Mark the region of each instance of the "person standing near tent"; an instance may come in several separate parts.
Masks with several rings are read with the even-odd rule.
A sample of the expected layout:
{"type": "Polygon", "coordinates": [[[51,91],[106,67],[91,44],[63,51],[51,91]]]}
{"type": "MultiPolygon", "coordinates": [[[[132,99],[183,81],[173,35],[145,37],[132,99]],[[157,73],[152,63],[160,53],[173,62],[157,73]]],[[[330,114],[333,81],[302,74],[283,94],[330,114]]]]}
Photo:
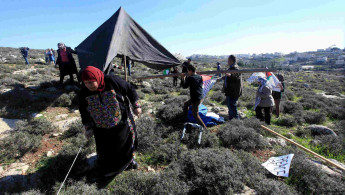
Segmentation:
{"type": "MultiPolygon", "coordinates": [[[[191,65],[191,58],[188,58],[187,61],[183,62],[182,67],[182,73],[188,74],[186,73],[188,72],[187,69],[188,65],[191,65]]],[[[181,81],[180,85],[183,86],[184,82],[185,82],[184,77],[181,77],[181,81]]]]}
{"type": "MultiPolygon", "coordinates": [[[[225,93],[228,110],[229,120],[231,120],[234,118],[240,120],[239,115],[237,109],[237,104],[238,100],[242,93],[242,75],[238,73],[226,73],[225,77],[224,75],[224,79],[223,92],[225,93]]],[[[229,67],[228,70],[239,70],[239,67],[236,62],[236,58],[233,54],[228,57],[228,63],[229,67]]]]}
{"type": "Polygon", "coordinates": [[[48,49],[46,50],[45,51],[45,60],[47,66],[49,63],[49,53],[48,49]]]}
{"type": "Polygon", "coordinates": [[[23,57],[25,61],[25,64],[28,65],[29,65],[29,62],[27,58],[28,56],[29,48],[27,47],[22,47],[24,48],[20,48],[22,49],[20,50],[23,57]]]}
{"type": "Polygon", "coordinates": [[[188,65],[187,69],[188,75],[187,79],[185,74],[186,73],[182,73],[181,78],[182,76],[184,81],[185,79],[185,83],[183,84],[183,88],[190,88],[190,100],[184,103],[183,111],[186,118],[187,118],[188,111],[190,104],[192,107],[192,113],[194,118],[197,122],[200,125],[206,129],[207,129],[206,125],[204,123],[201,119],[199,115],[199,106],[201,103],[203,99],[203,87],[202,89],[203,84],[203,80],[201,76],[196,74],[196,70],[194,66],[192,65],[188,65]]]}
{"type": "MultiPolygon", "coordinates": [[[[221,71],[221,66],[219,62],[217,62],[217,71],[221,71]]],[[[219,73],[218,76],[221,77],[221,73],[219,73]]]]}
{"type": "MultiPolygon", "coordinates": [[[[58,57],[56,61],[55,67],[59,66],[60,76],[60,85],[62,86],[64,78],[64,76],[69,75],[71,84],[75,83],[74,82],[73,78],[73,74],[78,74],[77,71],[77,69],[75,61],[72,55],[72,53],[76,54],[76,52],[72,49],[70,47],[66,47],[64,43],[58,43],[58,49],[59,47],[58,51],[57,49],[58,57]]],[[[78,80],[78,75],[77,78],[78,80]]]]}
{"type": "MultiPolygon", "coordinates": [[[[129,77],[130,75],[131,77],[131,67],[130,60],[127,56],[126,58],[126,64],[129,77]]],[[[124,58],[123,56],[122,61],[121,63],[123,67],[125,66],[124,59],[124,58]]],[[[125,69],[124,71],[126,71],[125,69]]]]}
{"type": "Polygon", "coordinates": [[[272,96],[272,92],[271,88],[267,85],[267,79],[265,78],[259,77],[258,79],[259,85],[258,89],[256,93],[256,100],[254,108],[256,113],[256,117],[261,120],[264,121],[265,121],[266,124],[270,125],[271,117],[271,110],[274,105],[274,100],[272,96]],[[264,112],[265,115],[263,117],[262,110],[263,108],[264,112]]]}
{"type": "Polygon", "coordinates": [[[49,60],[49,64],[55,63],[55,59],[53,53],[54,52],[50,49],[48,49],[49,60]]]}
{"type": "Polygon", "coordinates": [[[133,86],[119,77],[114,75],[109,75],[105,76],[102,71],[97,68],[89,65],[81,74],[83,84],[79,96],[79,109],[85,130],[85,137],[90,138],[94,135],[96,143],[96,148],[98,157],[97,162],[100,169],[100,174],[106,177],[116,175],[129,168],[137,168],[138,165],[134,159],[134,154],[138,143],[135,123],[130,110],[130,104],[132,105],[134,114],[140,117],[141,111],[139,102],[139,98],[133,86]]]}
{"type": "Polygon", "coordinates": [[[55,56],[56,58],[55,49],[54,51],[52,47],[51,50],[50,48],[53,58],[54,65],[56,62],[55,56]]]}
{"type": "Polygon", "coordinates": [[[279,74],[277,74],[277,77],[280,82],[280,84],[278,84],[280,89],[280,92],[276,91],[272,91],[272,97],[273,95],[276,111],[276,115],[278,118],[280,114],[280,110],[279,105],[280,107],[280,101],[282,97],[282,92],[284,92],[285,88],[284,79],[283,75],[279,74]]]}
{"type": "MultiPolygon", "coordinates": [[[[177,67],[178,66],[174,66],[172,72],[170,72],[174,74],[179,73],[179,71],[177,67]]],[[[175,86],[177,86],[177,81],[178,77],[176,76],[174,76],[173,79],[173,86],[177,87],[175,86]]]]}

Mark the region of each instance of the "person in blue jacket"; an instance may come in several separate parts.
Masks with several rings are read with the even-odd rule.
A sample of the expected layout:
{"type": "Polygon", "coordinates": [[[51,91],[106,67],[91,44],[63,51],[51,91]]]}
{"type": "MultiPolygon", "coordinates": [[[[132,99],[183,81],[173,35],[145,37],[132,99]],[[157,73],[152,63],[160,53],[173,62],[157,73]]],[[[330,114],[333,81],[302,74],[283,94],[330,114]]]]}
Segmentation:
{"type": "Polygon", "coordinates": [[[28,56],[29,48],[28,47],[25,47],[21,48],[21,53],[25,61],[25,64],[28,65],[29,65],[29,62],[27,58],[28,56]]]}

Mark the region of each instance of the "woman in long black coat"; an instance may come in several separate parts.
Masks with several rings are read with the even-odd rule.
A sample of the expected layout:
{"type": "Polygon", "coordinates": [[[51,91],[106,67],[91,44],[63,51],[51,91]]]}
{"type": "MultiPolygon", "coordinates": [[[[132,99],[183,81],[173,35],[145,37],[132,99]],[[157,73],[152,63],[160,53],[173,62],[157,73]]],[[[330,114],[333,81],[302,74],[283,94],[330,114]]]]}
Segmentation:
{"type": "Polygon", "coordinates": [[[129,106],[132,105],[134,114],[138,116],[142,113],[139,103],[139,98],[134,88],[128,83],[119,77],[112,75],[104,76],[103,72],[97,68],[89,65],[82,73],[82,78],[83,84],[79,96],[79,108],[83,124],[85,128],[85,135],[89,138],[93,134],[95,138],[98,158],[97,159],[98,166],[102,175],[107,176],[117,175],[127,168],[136,168],[137,164],[134,159],[134,155],[137,145],[137,135],[134,121],[129,106]]]}

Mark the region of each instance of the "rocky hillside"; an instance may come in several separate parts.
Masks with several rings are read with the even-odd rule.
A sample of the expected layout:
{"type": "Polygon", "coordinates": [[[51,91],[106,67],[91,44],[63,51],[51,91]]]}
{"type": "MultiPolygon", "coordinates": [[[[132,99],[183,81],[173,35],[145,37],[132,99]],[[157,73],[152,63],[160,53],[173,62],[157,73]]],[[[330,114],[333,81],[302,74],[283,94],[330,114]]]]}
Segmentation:
{"type": "MultiPolygon", "coordinates": [[[[138,82],[130,78],[132,84],[136,86],[143,107],[143,115],[136,121],[139,143],[136,159],[140,166],[138,170],[126,171],[111,180],[96,180],[89,170],[95,159],[95,140],[87,141],[83,134],[83,129],[78,110],[78,86],[72,86],[66,81],[64,88],[58,88],[58,71],[51,65],[33,65],[28,69],[22,64],[0,64],[0,193],[41,194],[56,194],[79,148],[83,148],[60,194],[266,194],[344,194],[345,184],[344,172],[336,168],[323,164],[319,160],[265,131],[259,126],[263,123],[256,119],[253,109],[256,87],[245,82],[243,94],[239,101],[240,121],[227,121],[223,124],[208,128],[203,134],[201,144],[197,143],[198,131],[187,132],[185,139],[180,140],[183,127],[182,106],[187,99],[190,91],[172,86],[172,78],[148,80],[143,82],[138,82]],[[295,153],[290,170],[290,175],[286,178],[274,176],[260,165],[270,157],[283,155],[295,153]]],[[[280,117],[273,116],[270,128],[314,151],[341,164],[345,162],[345,83],[343,75],[321,73],[283,72],[287,87],[282,100],[280,117]]],[[[226,118],[227,112],[225,97],[221,92],[222,82],[217,82],[209,93],[204,102],[208,109],[226,118]]],[[[133,76],[149,75],[155,72],[137,63],[133,70],[133,76]]],[[[212,63],[197,63],[198,70],[210,70],[214,68],[212,63]]],[[[123,70],[117,70],[116,74],[123,75],[123,70]]],[[[251,75],[244,74],[245,79],[251,75]]]]}

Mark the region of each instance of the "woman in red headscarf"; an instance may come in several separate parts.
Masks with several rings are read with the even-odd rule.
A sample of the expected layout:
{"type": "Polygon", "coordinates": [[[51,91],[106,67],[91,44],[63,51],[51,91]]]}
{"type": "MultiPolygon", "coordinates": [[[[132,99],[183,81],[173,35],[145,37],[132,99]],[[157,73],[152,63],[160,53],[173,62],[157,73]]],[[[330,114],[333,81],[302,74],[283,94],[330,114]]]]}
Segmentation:
{"type": "Polygon", "coordinates": [[[107,176],[117,175],[127,168],[136,168],[138,166],[133,157],[137,146],[137,137],[134,120],[130,110],[130,104],[132,105],[134,114],[138,116],[142,113],[138,102],[139,98],[134,88],[128,83],[119,77],[114,75],[104,75],[102,71],[97,68],[89,65],[81,74],[83,83],[79,96],[79,108],[83,124],[85,128],[85,135],[89,138],[94,135],[96,143],[96,148],[98,157],[97,162],[99,168],[102,175],[107,176]]]}

